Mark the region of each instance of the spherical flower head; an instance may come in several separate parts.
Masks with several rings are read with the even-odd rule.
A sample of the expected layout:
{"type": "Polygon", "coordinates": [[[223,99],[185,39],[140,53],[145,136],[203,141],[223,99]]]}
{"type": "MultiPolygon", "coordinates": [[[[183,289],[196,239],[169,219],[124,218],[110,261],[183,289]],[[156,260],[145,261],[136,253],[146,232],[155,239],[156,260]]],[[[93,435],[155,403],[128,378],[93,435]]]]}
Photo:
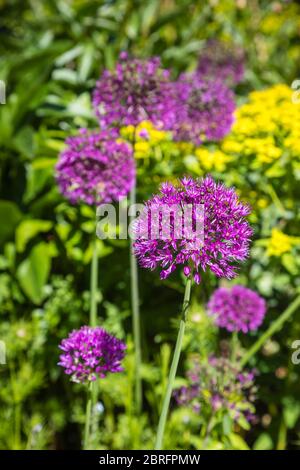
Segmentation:
{"type": "Polygon", "coordinates": [[[244,261],[248,255],[252,230],[245,217],[251,212],[249,206],[240,202],[234,189],[225,187],[222,183],[215,182],[212,177],[208,176],[203,179],[184,178],[178,182],[178,186],[165,182],[160,189],[160,193],[156,195],[146,203],[144,210],[136,221],[134,230],[135,234],[134,250],[141,266],[150,269],[161,268],[160,276],[163,280],[179,267],[183,268],[184,276],[189,277],[193,271],[195,283],[199,283],[201,279],[200,270],[204,271],[209,270],[219,277],[233,278],[236,274],[236,262],[244,261]]]}
{"type": "Polygon", "coordinates": [[[219,40],[208,40],[206,43],[200,55],[198,65],[197,72],[201,77],[216,78],[224,82],[230,86],[236,85],[243,80],[245,71],[245,55],[243,49],[233,44],[217,41],[219,40]]]}
{"type": "Polygon", "coordinates": [[[231,288],[218,288],[213,294],[208,304],[208,314],[214,317],[216,325],[226,329],[230,332],[237,331],[241,331],[244,333],[257,329],[262,323],[266,313],[266,301],[254,291],[241,285],[236,285],[231,288]]]}
{"type": "Polygon", "coordinates": [[[128,194],[135,182],[135,166],[132,149],[128,144],[119,139],[118,131],[114,129],[107,131],[92,132],[85,129],[81,129],[78,135],[73,137],[68,138],[66,142],[67,146],[60,155],[56,168],[58,185],[63,195],[73,203],[80,201],[84,202],[90,205],[94,205],[98,203],[109,203],[120,199],[128,194]]]}
{"type": "Polygon", "coordinates": [[[82,326],[79,330],[73,330],[66,339],[63,339],[59,347],[64,352],[60,356],[60,362],[57,364],[64,368],[67,375],[71,375],[72,381],[84,383],[94,381],[99,377],[104,378],[109,372],[113,373],[122,371],[121,362],[124,358],[126,346],[123,342],[99,327],[82,326]]]}
{"type": "Polygon", "coordinates": [[[151,121],[157,128],[170,128],[174,118],[174,109],[175,101],[172,97],[172,88],[168,70],[162,69],[159,58],[155,57],[145,60],[141,60],[134,58],[130,58],[126,52],[122,52],[120,56],[119,61],[113,71],[105,70],[96,85],[93,95],[93,105],[101,127],[114,126],[120,127],[130,125],[136,126],[143,121],[151,121]]]}
{"type": "Polygon", "coordinates": [[[197,145],[204,141],[218,141],[228,134],[234,121],[234,115],[235,105],[233,92],[219,79],[210,79],[202,78],[196,73],[192,74],[184,74],[173,84],[177,97],[176,118],[173,130],[175,140],[184,141],[192,141],[197,145]]]}

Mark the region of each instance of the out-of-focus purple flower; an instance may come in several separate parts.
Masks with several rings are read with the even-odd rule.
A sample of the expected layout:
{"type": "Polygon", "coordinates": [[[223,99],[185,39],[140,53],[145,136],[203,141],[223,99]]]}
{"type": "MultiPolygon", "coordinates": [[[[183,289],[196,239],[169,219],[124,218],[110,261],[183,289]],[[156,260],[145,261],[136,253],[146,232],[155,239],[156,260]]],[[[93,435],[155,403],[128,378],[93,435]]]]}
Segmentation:
{"type": "Polygon", "coordinates": [[[222,397],[219,394],[215,393],[217,394],[213,394],[211,398],[211,404],[213,411],[216,411],[222,407],[223,403],[222,397]]]}
{"type": "Polygon", "coordinates": [[[234,115],[235,105],[233,92],[219,79],[208,79],[202,78],[196,73],[191,74],[182,74],[174,84],[174,92],[177,97],[176,117],[172,131],[175,139],[181,141],[192,141],[197,145],[203,141],[218,141],[228,134],[234,121],[234,115]]]}
{"type": "Polygon", "coordinates": [[[170,183],[164,183],[160,189],[160,193],[148,201],[135,226],[135,237],[134,250],[142,267],[153,270],[158,267],[162,268],[160,275],[161,279],[165,279],[179,266],[183,266],[185,276],[189,277],[193,271],[195,282],[200,283],[199,269],[205,271],[209,269],[218,277],[234,278],[236,268],[235,263],[245,260],[248,256],[249,246],[252,230],[245,217],[250,213],[250,207],[240,202],[234,188],[226,188],[223,184],[215,182],[212,177],[208,176],[203,179],[195,180],[191,178],[183,178],[176,187],[170,183]]]}
{"type": "Polygon", "coordinates": [[[110,372],[114,373],[122,371],[121,362],[124,357],[126,346],[123,342],[99,327],[82,326],[79,330],[73,330],[66,339],[63,339],[59,347],[64,352],[60,356],[60,362],[57,364],[64,368],[66,374],[71,375],[73,381],[82,383],[87,382],[94,381],[99,377],[103,378],[110,372]]]}
{"type": "Polygon", "coordinates": [[[256,330],[262,323],[266,312],[266,301],[254,291],[241,285],[235,285],[231,289],[220,287],[214,292],[208,304],[208,314],[214,317],[216,325],[226,329],[231,332],[236,331],[241,331],[245,333],[252,330],[256,330]]]}
{"type": "Polygon", "coordinates": [[[119,60],[114,71],[105,70],[98,81],[95,89],[93,93],[93,105],[97,116],[102,127],[113,126],[122,126],[131,125],[136,126],[143,121],[150,121],[158,128],[170,129],[174,121],[174,111],[175,101],[173,97],[173,88],[171,84],[169,70],[162,69],[159,57],[154,57],[147,60],[141,60],[134,58],[130,58],[126,52],[120,54],[119,60]]]}
{"type": "Polygon", "coordinates": [[[199,57],[197,72],[202,77],[206,77],[220,80],[231,86],[238,84],[243,80],[245,71],[245,55],[243,49],[233,44],[217,41],[219,40],[208,40],[206,43],[199,57]]]}
{"type": "Polygon", "coordinates": [[[255,409],[253,404],[256,399],[256,395],[257,389],[254,382],[256,373],[252,370],[242,370],[238,364],[233,364],[227,357],[222,357],[210,356],[207,362],[202,363],[198,357],[194,357],[192,368],[186,373],[187,381],[187,385],[175,390],[173,395],[178,405],[188,407],[195,411],[202,411],[205,416],[210,416],[219,417],[221,422],[225,414],[229,414],[232,420],[236,422],[243,416],[248,422],[253,422],[255,418],[255,409]]]}
{"type": "Polygon", "coordinates": [[[56,166],[57,180],[62,194],[73,203],[80,201],[86,202],[87,204],[92,205],[99,203],[109,203],[120,199],[128,194],[132,187],[135,181],[135,166],[132,148],[126,143],[121,141],[117,130],[113,129],[106,131],[91,132],[86,129],[81,129],[78,136],[70,137],[66,140],[67,147],[60,155],[59,160],[56,166]]]}
{"type": "Polygon", "coordinates": [[[189,386],[187,386],[181,387],[181,388],[174,391],[174,397],[175,397],[178,404],[182,405],[186,405],[190,403],[195,397],[198,397],[199,393],[199,385],[197,384],[193,384],[189,386]]]}

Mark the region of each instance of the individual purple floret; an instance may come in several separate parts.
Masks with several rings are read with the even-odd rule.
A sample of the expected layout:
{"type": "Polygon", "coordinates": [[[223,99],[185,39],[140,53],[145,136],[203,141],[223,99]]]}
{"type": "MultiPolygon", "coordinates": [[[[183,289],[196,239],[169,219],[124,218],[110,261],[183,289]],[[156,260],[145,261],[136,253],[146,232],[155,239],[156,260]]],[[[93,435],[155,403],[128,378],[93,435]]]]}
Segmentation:
{"type": "Polygon", "coordinates": [[[119,127],[129,125],[136,126],[143,121],[148,120],[152,122],[157,128],[170,129],[174,121],[174,108],[176,101],[172,98],[173,92],[173,88],[171,84],[169,71],[161,68],[160,58],[156,57],[145,60],[130,58],[126,52],[122,52],[116,67],[113,71],[105,70],[102,74],[96,85],[93,95],[93,105],[101,127],[115,126],[119,127]]]}
{"type": "Polygon", "coordinates": [[[252,330],[256,330],[262,323],[266,313],[266,301],[254,291],[243,286],[239,285],[235,285],[230,289],[221,287],[215,290],[208,304],[208,314],[214,317],[216,325],[226,329],[231,332],[236,331],[241,331],[245,333],[252,330]]]}
{"type": "Polygon", "coordinates": [[[94,381],[99,377],[103,378],[110,372],[114,373],[122,371],[121,362],[124,358],[126,346],[123,342],[99,327],[82,326],[79,330],[73,330],[66,339],[63,339],[59,347],[64,352],[60,356],[60,362],[57,364],[64,368],[66,374],[71,375],[72,381],[85,383],[84,382],[94,381]]]}
{"type": "Polygon", "coordinates": [[[215,182],[212,177],[208,176],[203,179],[182,178],[177,187],[170,183],[164,183],[160,189],[160,193],[152,197],[146,204],[144,210],[136,222],[134,250],[141,266],[153,270],[157,267],[161,267],[160,278],[165,279],[178,267],[182,266],[186,278],[193,272],[195,282],[199,283],[201,279],[199,271],[211,270],[216,276],[230,279],[236,276],[236,262],[244,261],[248,257],[249,246],[252,230],[245,217],[251,212],[249,206],[240,202],[234,189],[225,187],[222,183],[215,182]]]}
{"type": "Polygon", "coordinates": [[[128,194],[132,187],[135,181],[135,166],[132,149],[127,143],[118,140],[119,135],[117,130],[91,132],[86,129],[81,129],[78,136],[70,137],[66,140],[67,147],[60,155],[59,160],[56,166],[57,178],[61,193],[73,203],[80,201],[93,205],[99,203],[109,203],[120,199],[128,194]]]}
{"type": "Polygon", "coordinates": [[[233,92],[219,79],[208,79],[202,78],[196,73],[192,74],[182,74],[174,84],[174,91],[177,97],[176,116],[175,122],[172,131],[176,140],[183,141],[192,141],[197,145],[204,141],[218,141],[228,134],[231,129],[234,119],[235,104],[233,92]]]}
{"type": "Polygon", "coordinates": [[[245,71],[245,55],[243,49],[233,44],[219,41],[214,39],[206,42],[204,47],[200,54],[197,71],[200,76],[220,80],[231,86],[237,85],[239,83],[243,80],[245,71]]]}

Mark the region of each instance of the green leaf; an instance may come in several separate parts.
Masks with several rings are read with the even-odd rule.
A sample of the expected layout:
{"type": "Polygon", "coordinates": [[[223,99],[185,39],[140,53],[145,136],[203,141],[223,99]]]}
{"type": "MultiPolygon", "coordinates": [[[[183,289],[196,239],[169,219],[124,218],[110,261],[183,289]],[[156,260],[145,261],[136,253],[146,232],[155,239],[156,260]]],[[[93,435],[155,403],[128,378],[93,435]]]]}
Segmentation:
{"type": "Polygon", "coordinates": [[[15,228],[18,224],[22,217],[22,215],[17,205],[10,201],[0,200],[0,218],[1,222],[0,229],[0,242],[1,244],[6,241],[9,237],[13,235],[15,228]]]}
{"type": "Polygon", "coordinates": [[[249,423],[243,415],[241,414],[238,420],[238,425],[239,423],[240,427],[246,430],[250,430],[250,425],[249,423]]]}
{"type": "Polygon", "coordinates": [[[48,278],[49,272],[50,272],[51,260],[48,247],[46,243],[42,242],[33,248],[28,258],[23,261],[19,266],[17,272],[17,278],[24,292],[34,304],[40,304],[43,298],[43,288],[48,278]]]}
{"type": "Polygon", "coordinates": [[[58,69],[53,71],[52,76],[53,80],[56,81],[60,81],[65,82],[71,85],[73,85],[77,84],[77,76],[76,72],[70,69],[64,68],[66,69],[58,69]]]}
{"type": "Polygon", "coordinates": [[[228,435],[231,431],[232,426],[232,422],[230,417],[227,413],[223,418],[223,431],[225,435],[228,435]]]}
{"type": "Polygon", "coordinates": [[[57,159],[47,158],[41,158],[33,161],[27,168],[27,183],[26,190],[23,197],[23,202],[27,203],[36,197],[37,194],[42,190],[49,179],[53,177],[53,169],[57,159]]]}
{"type": "MultiPolygon", "coordinates": [[[[109,246],[108,246],[101,240],[97,240],[97,247],[98,257],[101,258],[105,257],[109,255],[113,252],[113,248],[109,246]]],[[[93,245],[91,242],[88,247],[85,251],[83,258],[83,263],[87,264],[91,261],[92,257],[93,245]]]]}
{"type": "Polygon", "coordinates": [[[230,441],[232,445],[235,450],[249,450],[249,448],[247,444],[241,436],[235,433],[231,433],[229,436],[230,441]]]}
{"type": "Polygon", "coordinates": [[[286,170],[285,169],[280,163],[281,162],[277,162],[269,168],[266,172],[266,176],[269,178],[274,178],[284,176],[286,170]]]}
{"type": "Polygon", "coordinates": [[[16,230],[16,246],[18,252],[23,252],[29,240],[30,240],[34,237],[39,233],[44,232],[48,232],[54,224],[50,221],[42,220],[35,219],[37,220],[25,220],[20,223],[16,230]]]}
{"type": "Polygon", "coordinates": [[[289,429],[293,429],[300,415],[300,406],[299,402],[292,397],[284,397],[283,400],[283,406],[284,404],[283,413],[284,421],[286,425],[289,429]]]}
{"type": "Polygon", "coordinates": [[[29,126],[24,126],[16,136],[14,140],[14,145],[17,150],[22,154],[29,158],[33,158],[34,148],[34,134],[33,129],[29,126]]]}
{"type": "Polygon", "coordinates": [[[92,44],[88,44],[87,46],[86,44],[84,51],[80,60],[78,74],[78,78],[80,82],[85,82],[89,76],[92,68],[94,55],[95,53],[94,45],[92,44]]]}
{"type": "Polygon", "coordinates": [[[269,434],[265,433],[262,433],[257,439],[254,444],[253,446],[253,450],[272,450],[273,448],[273,442],[269,434]]]}
{"type": "Polygon", "coordinates": [[[295,256],[294,256],[290,253],[285,253],[282,257],[282,263],[284,267],[285,267],[290,274],[295,275],[298,273],[298,267],[297,265],[295,256]]]}
{"type": "Polygon", "coordinates": [[[75,47],[69,50],[58,57],[55,62],[55,65],[58,67],[64,66],[64,65],[69,63],[79,56],[82,52],[82,48],[83,49],[81,45],[77,46],[75,46],[75,47]]]}

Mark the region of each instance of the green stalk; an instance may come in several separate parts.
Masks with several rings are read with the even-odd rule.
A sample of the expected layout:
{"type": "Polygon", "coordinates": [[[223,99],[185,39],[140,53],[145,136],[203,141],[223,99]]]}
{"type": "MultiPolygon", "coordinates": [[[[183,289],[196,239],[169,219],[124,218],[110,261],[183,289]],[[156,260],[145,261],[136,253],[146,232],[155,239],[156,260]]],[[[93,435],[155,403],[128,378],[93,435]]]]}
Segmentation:
{"type": "Polygon", "coordinates": [[[98,269],[98,265],[97,244],[97,240],[95,235],[95,238],[93,242],[93,252],[91,266],[90,292],[91,297],[90,298],[90,326],[95,327],[97,324],[97,291],[98,269]]]}
{"type": "Polygon", "coordinates": [[[272,323],[268,329],[253,345],[246,353],[241,361],[241,365],[244,366],[250,359],[265,343],[271,336],[279,330],[282,326],[292,315],[300,306],[300,294],[289,306],[277,319],[276,321],[272,323]]]}
{"type": "Polygon", "coordinates": [[[232,335],[231,342],[231,359],[233,363],[236,363],[237,359],[237,355],[239,342],[238,337],[238,332],[236,331],[234,331],[232,335]]]}
{"type": "Polygon", "coordinates": [[[90,435],[91,419],[92,399],[92,383],[90,383],[88,389],[87,393],[88,395],[87,399],[86,414],[85,424],[84,439],[84,450],[89,450],[90,444],[90,435]]]}
{"type": "MultiPolygon", "coordinates": [[[[135,399],[137,412],[140,413],[142,404],[142,394],[141,371],[141,348],[140,321],[139,300],[138,277],[138,273],[137,262],[136,258],[134,254],[133,245],[134,240],[131,237],[130,242],[130,264],[131,286],[131,299],[133,318],[133,337],[134,341],[135,363],[135,399]]],[[[130,204],[131,206],[136,204],[136,189],[135,184],[130,193],[130,204]]]]}
{"type": "MultiPolygon", "coordinates": [[[[97,326],[97,292],[98,270],[97,240],[96,234],[93,241],[93,251],[91,265],[90,290],[90,326],[93,327],[97,326]]],[[[94,410],[98,395],[97,382],[91,382],[88,389],[87,396],[86,416],[85,421],[84,444],[84,449],[87,450],[90,446],[90,439],[92,411],[94,410]]]]}
{"type": "Polygon", "coordinates": [[[91,419],[91,424],[90,424],[93,441],[91,441],[91,445],[95,442],[95,438],[97,434],[99,423],[99,417],[97,412],[96,407],[98,401],[99,389],[99,381],[94,381],[96,382],[92,382],[92,392],[91,390],[92,398],[91,419]]]}
{"type": "Polygon", "coordinates": [[[176,344],[172,362],[170,370],[168,382],[161,413],[159,421],[155,446],[155,450],[160,450],[162,449],[165,426],[169,408],[170,401],[173,389],[175,377],[176,375],[179,361],[182,345],[188,312],[190,304],[190,300],[192,280],[189,278],[186,284],[183,304],[182,311],[182,317],[180,323],[176,344]]]}

